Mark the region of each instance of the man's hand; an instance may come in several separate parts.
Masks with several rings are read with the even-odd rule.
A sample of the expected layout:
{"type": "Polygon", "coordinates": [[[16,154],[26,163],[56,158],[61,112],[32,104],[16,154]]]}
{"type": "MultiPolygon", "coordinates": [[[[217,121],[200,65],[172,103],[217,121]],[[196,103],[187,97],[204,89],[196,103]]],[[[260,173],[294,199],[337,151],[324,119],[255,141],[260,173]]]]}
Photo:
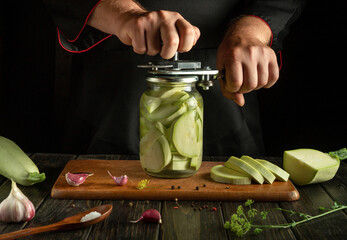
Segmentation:
{"type": "Polygon", "coordinates": [[[93,12],[88,22],[89,25],[107,33],[114,34],[125,44],[133,47],[134,52],[141,54],[147,54],[153,56],[160,53],[161,57],[165,59],[172,58],[176,51],[181,52],[188,52],[195,44],[200,36],[200,32],[198,28],[192,25],[177,12],[166,11],[162,10],[158,11],[147,11],[132,0],[105,0],[100,2],[93,12]]]}
{"type": "Polygon", "coordinates": [[[243,94],[262,88],[268,88],[274,85],[279,76],[279,71],[276,56],[274,52],[268,45],[271,38],[271,31],[267,25],[261,20],[255,17],[250,16],[246,16],[241,18],[231,26],[219,47],[217,55],[217,67],[220,71],[224,69],[225,73],[224,79],[220,80],[221,89],[224,96],[232,100],[240,106],[243,106],[245,102],[243,94]]]}

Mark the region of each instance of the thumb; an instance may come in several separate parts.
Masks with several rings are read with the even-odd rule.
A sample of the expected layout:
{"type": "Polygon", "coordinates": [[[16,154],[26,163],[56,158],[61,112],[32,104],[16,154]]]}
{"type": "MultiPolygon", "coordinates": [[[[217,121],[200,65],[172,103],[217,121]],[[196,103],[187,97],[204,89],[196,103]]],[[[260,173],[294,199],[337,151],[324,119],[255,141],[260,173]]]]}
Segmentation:
{"type": "Polygon", "coordinates": [[[244,106],[245,102],[245,100],[243,94],[238,92],[232,93],[226,90],[224,84],[225,86],[225,81],[223,79],[219,79],[221,89],[223,96],[233,101],[238,105],[241,107],[244,106]]]}

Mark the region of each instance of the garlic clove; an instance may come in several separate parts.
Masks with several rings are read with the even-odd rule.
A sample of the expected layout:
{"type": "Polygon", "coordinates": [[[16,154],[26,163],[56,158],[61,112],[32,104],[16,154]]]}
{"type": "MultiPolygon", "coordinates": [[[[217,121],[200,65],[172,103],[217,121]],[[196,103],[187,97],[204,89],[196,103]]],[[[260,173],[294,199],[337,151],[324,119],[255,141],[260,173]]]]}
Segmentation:
{"type": "Polygon", "coordinates": [[[72,186],[78,186],[82,184],[88,177],[93,175],[93,173],[71,173],[69,172],[65,174],[65,178],[68,184],[72,186]]]}
{"type": "Polygon", "coordinates": [[[128,176],[127,175],[123,175],[119,177],[116,177],[112,175],[109,171],[107,171],[110,177],[115,181],[116,185],[122,186],[126,184],[128,180],[128,176]]]}
{"type": "Polygon", "coordinates": [[[131,221],[129,222],[133,223],[137,223],[141,221],[148,222],[157,223],[161,224],[162,222],[161,215],[159,211],[155,209],[149,209],[145,211],[144,211],[141,216],[137,220],[131,221]]]}
{"type": "Polygon", "coordinates": [[[12,188],[10,193],[8,197],[0,203],[0,221],[7,222],[13,222],[30,221],[35,215],[35,208],[31,201],[25,196],[17,186],[15,182],[11,179],[12,183],[12,188]]]}

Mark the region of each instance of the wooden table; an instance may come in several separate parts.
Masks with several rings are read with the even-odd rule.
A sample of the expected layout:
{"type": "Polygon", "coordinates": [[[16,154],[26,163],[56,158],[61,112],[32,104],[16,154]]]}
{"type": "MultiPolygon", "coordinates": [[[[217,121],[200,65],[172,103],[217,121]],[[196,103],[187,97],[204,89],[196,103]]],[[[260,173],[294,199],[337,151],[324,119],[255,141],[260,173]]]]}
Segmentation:
{"type": "MultiPolygon", "coordinates": [[[[51,198],[50,193],[52,187],[58,176],[67,162],[73,159],[138,159],[138,156],[106,155],[84,155],[48,154],[36,153],[30,155],[41,171],[46,173],[47,179],[43,182],[30,187],[19,186],[23,193],[28,196],[36,207],[36,216],[29,222],[8,224],[0,222],[0,234],[26,228],[40,226],[56,222],[74,214],[102,204],[113,204],[113,210],[109,218],[100,223],[83,229],[58,232],[42,233],[25,238],[28,239],[142,239],[235,239],[235,236],[223,228],[224,222],[230,219],[231,214],[235,212],[238,205],[244,202],[206,202],[178,201],[180,207],[176,208],[176,201],[144,201],[122,200],[64,200],[51,198]],[[147,223],[132,224],[128,222],[138,218],[142,212],[151,208],[161,211],[163,221],[162,225],[147,223]],[[203,210],[194,210],[192,203],[203,210]],[[213,211],[211,207],[215,207],[218,211],[213,211]],[[209,208],[202,208],[205,204],[209,208]]],[[[319,207],[331,207],[334,201],[343,204],[347,204],[347,184],[345,176],[347,172],[347,162],[342,162],[337,174],[332,180],[324,183],[305,186],[297,186],[300,196],[299,201],[287,202],[255,202],[254,207],[260,211],[269,211],[267,221],[260,222],[263,224],[279,224],[301,220],[296,216],[291,216],[287,213],[274,209],[278,207],[312,215],[320,214],[319,207]]],[[[245,239],[342,239],[347,236],[346,223],[346,211],[339,211],[332,214],[299,225],[294,228],[282,229],[266,229],[260,235],[248,234],[245,239]]],[[[6,198],[10,190],[10,181],[0,175],[0,201],[6,198]]],[[[225,161],[229,157],[205,157],[204,160],[211,161],[225,161]]],[[[282,158],[266,158],[281,166],[282,158]]]]}

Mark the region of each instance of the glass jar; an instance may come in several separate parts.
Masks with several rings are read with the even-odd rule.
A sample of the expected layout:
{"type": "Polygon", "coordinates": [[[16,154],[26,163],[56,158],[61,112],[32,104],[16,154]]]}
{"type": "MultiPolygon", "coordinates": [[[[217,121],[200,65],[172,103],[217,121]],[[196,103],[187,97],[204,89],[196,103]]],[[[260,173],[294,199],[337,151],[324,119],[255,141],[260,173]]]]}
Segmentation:
{"type": "Polygon", "coordinates": [[[152,176],[164,178],[182,178],[191,176],[195,174],[201,166],[203,151],[203,100],[200,94],[196,89],[196,83],[198,78],[194,76],[184,77],[170,76],[172,77],[158,77],[155,76],[147,78],[148,87],[142,95],[140,101],[140,159],[141,165],[145,172],[152,176]]]}

